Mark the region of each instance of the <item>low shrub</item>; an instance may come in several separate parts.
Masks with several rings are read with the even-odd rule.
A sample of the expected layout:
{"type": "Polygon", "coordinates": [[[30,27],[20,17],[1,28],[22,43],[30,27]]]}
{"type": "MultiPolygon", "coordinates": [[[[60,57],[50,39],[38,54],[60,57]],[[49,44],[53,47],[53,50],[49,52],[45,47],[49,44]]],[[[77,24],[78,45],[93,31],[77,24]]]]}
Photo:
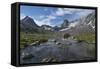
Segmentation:
{"type": "Polygon", "coordinates": [[[39,43],[44,43],[48,41],[47,39],[41,39],[40,38],[39,43]]]}
{"type": "Polygon", "coordinates": [[[65,36],[64,37],[65,39],[71,36],[71,35],[67,33],[63,35],[65,36]]]}

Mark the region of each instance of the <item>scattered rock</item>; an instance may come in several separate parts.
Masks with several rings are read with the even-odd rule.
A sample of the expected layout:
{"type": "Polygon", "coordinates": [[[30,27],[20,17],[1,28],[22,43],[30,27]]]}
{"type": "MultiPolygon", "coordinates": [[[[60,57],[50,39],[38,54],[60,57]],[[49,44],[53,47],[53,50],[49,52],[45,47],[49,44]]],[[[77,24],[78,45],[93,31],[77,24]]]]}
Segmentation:
{"type": "Polygon", "coordinates": [[[48,42],[56,42],[56,39],[49,39],[48,42]]]}
{"type": "Polygon", "coordinates": [[[58,61],[56,59],[52,58],[45,58],[40,62],[53,62],[58,61]]]}
{"type": "Polygon", "coordinates": [[[24,54],[23,60],[25,60],[30,59],[34,57],[32,54],[28,54],[28,52],[25,56],[24,54]]]}
{"type": "Polygon", "coordinates": [[[56,42],[57,46],[58,45],[62,44],[60,42],[56,42]]]}
{"type": "Polygon", "coordinates": [[[30,44],[30,46],[36,46],[40,44],[39,41],[37,41],[35,42],[30,44]]]}

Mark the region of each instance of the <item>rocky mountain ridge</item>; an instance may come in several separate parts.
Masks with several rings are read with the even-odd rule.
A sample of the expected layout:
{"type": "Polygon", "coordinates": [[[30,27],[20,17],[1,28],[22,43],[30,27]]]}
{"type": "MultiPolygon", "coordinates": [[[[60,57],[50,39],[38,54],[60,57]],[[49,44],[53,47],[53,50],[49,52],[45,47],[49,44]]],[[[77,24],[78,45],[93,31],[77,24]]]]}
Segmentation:
{"type": "Polygon", "coordinates": [[[47,25],[38,26],[34,20],[35,19],[30,18],[32,17],[27,16],[19,22],[22,22],[20,23],[21,31],[30,32],[34,31],[32,32],[36,31],[35,32],[46,30],[51,31],[58,31],[67,32],[65,31],[70,32],[82,32],[80,31],[85,32],[83,31],[88,32],[93,32],[91,33],[95,32],[95,13],[94,12],[90,14],[77,20],[70,22],[66,19],[64,19],[64,21],[61,25],[60,27],[56,26],[54,27],[47,25]]]}

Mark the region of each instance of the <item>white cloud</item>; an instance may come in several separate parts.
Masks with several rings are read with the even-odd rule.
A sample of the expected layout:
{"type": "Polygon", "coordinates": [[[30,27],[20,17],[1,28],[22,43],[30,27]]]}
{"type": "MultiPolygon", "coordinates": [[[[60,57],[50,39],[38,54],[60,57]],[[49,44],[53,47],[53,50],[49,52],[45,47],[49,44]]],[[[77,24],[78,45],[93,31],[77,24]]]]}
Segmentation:
{"type": "Polygon", "coordinates": [[[58,8],[56,12],[56,16],[57,15],[59,16],[64,15],[64,11],[60,8],[58,8]]]}
{"type": "Polygon", "coordinates": [[[20,19],[26,18],[25,17],[26,15],[22,13],[21,12],[20,19]]]}
{"type": "Polygon", "coordinates": [[[57,16],[62,16],[66,14],[72,14],[72,12],[67,9],[67,10],[63,8],[58,8],[55,14],[57,16]]]}
{"type": "Polygon", "coordinates": [[[37,16],[34,16],[34,18],[41,20],[45,18],[47,16],[41,15],[37,16]]]}
{"type": "Polygon", "coordinates": [[[50,20],[48,19],[40,20],[40,21],[35,19],[34,22],[35,20],[36,24],[40,25],[38,26],[45,25],[51,25],[50,20]]]}
{"type": "MultiPolygon", "coordinates": [[[[52,15],[49,15],[45,16],[39,16],[40,20],[36,19],[33,17],[32,17],[34,20],[39,26],[44,25],[49,25],[54,26],[51,24],[51,20],[56,19],[56,17],[52,15]]],[[[38,17],[37,16],[37,18],[38,18],[38,17]]]]}
{"type": "MultiPolygon", "coordinates": [[[[66,14],[71,14],[76,13],[80,16],[86,15],[87,14],[91,12],[91,10],[84,9],[80,9],[70,8],[57,8],[57,10],[56,11],[51,13],[52,14],[46,15],[42,15],[42,14],[39,16],[34,17],[36,16],[31,16],[29,17],[33,18],[36,23],[40,26],[44,24],[46,25],[50,25],[53,26],[51,22],[51,20],[55,19],[59,16],[64,16],[66,14]]],[[[20,19],[23,19],[26,15],[21,13],[20,19]]],[[[45,11],[47,10],[49,9],[45,9],[45,11]]]]}
{"type": "Polygon", "coordinates": [[[70,8],[62,8],[66,11],[71,11],[69,12],[77,11],[81,11],[82,9],[70,8]]]}
{"type": "Polygon", "coordinates": [[[70,8],[58,8],[55,14],[55,16],[64,16],[66,14],[71,14],[75,13],[81,16],[87,15],[88,14],[92,12],[93,12],[93,10],[87,9],[82,9],[70,8]]]}
{"type": "Polygon", "coordinates": [[[35,21],[39,26],[44,25],[42,24],[54,26],[51,24],[51,20],[55,19],[59,16],[64,16],[66,14],[72,14],[72,11],[75,11],[75,9],[63,8],[58,8],[56,12],[50,13],[52,14],[45,16],[43,15],[36,17],[42,20],[35,19],[33,16],[32,18],[36,20],[35,21]]]}
{"type": "Polygon", "coordinates": [[[46,17],[51,20],[52,19],[56,19],[56,16],[50,15],[46,17]]]}
{"type": "MultiPolygon", "coordinates": [[[[46,16],[42,15],[40,16],[35,17],[33,16],[28,16],[33,19],[35,20],[33,21],[35,21],[37,25],[41,26],[42,25],[49,25],[54,26],[52,25],[51,25],[51,21],[52,19],[56,19],[56,17],[51,15],[46,16]]],[[[26,15],[22,14],[20,15],[20,19],[22,19],[26,17],[26,15]]]]}
{"type": "Polygon", "coordinates": [[[41,19],[45,17],[42,15],[38,17],[41,19]]]}

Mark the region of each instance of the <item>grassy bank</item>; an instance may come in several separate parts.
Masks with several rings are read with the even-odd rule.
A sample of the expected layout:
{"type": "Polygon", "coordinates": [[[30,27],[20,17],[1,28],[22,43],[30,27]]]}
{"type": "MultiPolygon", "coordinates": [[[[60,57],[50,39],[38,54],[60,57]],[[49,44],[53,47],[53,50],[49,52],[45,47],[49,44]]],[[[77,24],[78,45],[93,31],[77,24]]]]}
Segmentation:
{"type": "Polygon", "coordinates": [[[52,33],[29,33],[21,32],[20,35],[20,48],[24,48],[25,45],[28,45],[34,42],[39,41],[40,43],[45,42],[51,37],[52,33]]]}
{"type": "Polygon", "coordinates": [[[85,33],[83,34],[82,34],[75,36],[75,39],[79,40],[83,40],[90,43],[95,43],[95,34],[85,33]]]}

